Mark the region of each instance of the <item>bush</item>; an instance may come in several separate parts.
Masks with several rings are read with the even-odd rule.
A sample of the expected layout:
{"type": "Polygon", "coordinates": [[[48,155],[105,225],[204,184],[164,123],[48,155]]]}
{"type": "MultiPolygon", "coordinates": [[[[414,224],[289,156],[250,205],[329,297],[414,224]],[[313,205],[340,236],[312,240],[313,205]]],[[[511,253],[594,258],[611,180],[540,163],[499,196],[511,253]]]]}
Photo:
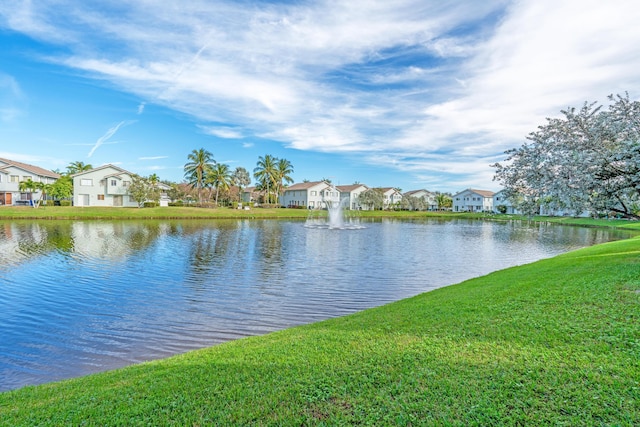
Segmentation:
{"type": "Polygon", "coordinates": [[[151,201],[149,202],[144,202],[143,207],[147,208],[151,208],[158,207],[159,204],[157,202],[153,202],[151,201]]]}
{"type": "Polygon", "coordinates": [[[184,202],[181,200],[177,200],[179,201],[171,202],[167,205],[169,206],[176,207],[182,207],[184,206],[184,202]]]}
{"type": "Polygon", "coordinates": [[[70,206],[72,205],[72,201],[70,200],[61,200],[60,202],[60,206],[70,206]]]}

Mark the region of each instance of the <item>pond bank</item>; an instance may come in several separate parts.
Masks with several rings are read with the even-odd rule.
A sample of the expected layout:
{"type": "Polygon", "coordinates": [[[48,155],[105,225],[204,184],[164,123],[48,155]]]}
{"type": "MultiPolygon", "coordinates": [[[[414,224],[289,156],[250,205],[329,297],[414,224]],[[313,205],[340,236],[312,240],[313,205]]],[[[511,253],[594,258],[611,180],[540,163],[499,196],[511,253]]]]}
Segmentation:
{"type": "Polygon", "coordinates": [[[202,425],[211,424],[236,425],[392,424],[529,425],[552,424],[579,425],[637,425],[640,421],[640,349],[637,342],[640,335],[640,239],[635,238],[591,247],[527,265],[511,268],[384,306],[347,316],[257,337],[238,340],[180,356],[62,382],[26,388],[0,394],[0,425],[202,425]]]}

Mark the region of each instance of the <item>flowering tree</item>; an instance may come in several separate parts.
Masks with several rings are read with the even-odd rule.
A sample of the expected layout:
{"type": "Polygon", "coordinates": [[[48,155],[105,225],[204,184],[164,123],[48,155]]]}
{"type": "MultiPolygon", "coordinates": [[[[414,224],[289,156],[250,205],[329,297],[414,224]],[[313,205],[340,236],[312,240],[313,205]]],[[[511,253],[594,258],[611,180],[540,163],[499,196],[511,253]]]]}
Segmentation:
{"type": "Polygon", "coordinates": [[[640,199],[640,102],[630,100],[628,94],[608,97],[612,104],[606,110],[595,103],[585,103],[581,109],[570,108],[562,112],[562,118],[546,119],[548,123],[526,137],[529,141],[519,148],[506,151],[508,156],[505,162],[492,165],[496,170],[495,180],[501,182],[508,198],[523,211],[532,213],[541,205],[553,208],[568,210],[577,215],[587,210],[603,213],[617,213],[629,218],[638,218],[637,203],[640,199]]]}

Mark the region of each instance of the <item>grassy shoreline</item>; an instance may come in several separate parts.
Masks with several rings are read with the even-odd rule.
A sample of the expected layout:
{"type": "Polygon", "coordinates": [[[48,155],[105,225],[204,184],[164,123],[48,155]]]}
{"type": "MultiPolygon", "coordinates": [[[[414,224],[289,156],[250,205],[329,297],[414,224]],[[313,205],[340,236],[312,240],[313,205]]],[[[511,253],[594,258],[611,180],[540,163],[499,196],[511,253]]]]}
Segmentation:
{"type": "Polygon", "coordinates": [[[345,424],[390,425],[639,425],[640,417],[640,237],[591,247],[534,263],[504,270],[363,312],[261,336],[234,341],[179,356],[61,382],[0,393],[0,425],[340,425],[345,424]]]}
{"type": "MultiPolygon", "coordinates": [[[[167,207],[147,208],[77,207],[41,207],[36,209],[29,207],[1,206],[0,211],[0,220],[108,220],[209,219],[306,219],[310,213],[307,209],[273,209],[253,208],[249,210],[242,210],[226,208],[167,207]]],[[[636,229],[640,230],[640,222],[636,221],[582,218],[564,217],[545,217],[537,216],[532,218],[523,216],[473,213],[457,213],[446,211],[427,212],[421,211],[358,211],[354,214],[362,218],[396,218],[400,219],[431,218],[460,218],[505,221],[520,220],[557,223],[567,225],[636,229]]]]}

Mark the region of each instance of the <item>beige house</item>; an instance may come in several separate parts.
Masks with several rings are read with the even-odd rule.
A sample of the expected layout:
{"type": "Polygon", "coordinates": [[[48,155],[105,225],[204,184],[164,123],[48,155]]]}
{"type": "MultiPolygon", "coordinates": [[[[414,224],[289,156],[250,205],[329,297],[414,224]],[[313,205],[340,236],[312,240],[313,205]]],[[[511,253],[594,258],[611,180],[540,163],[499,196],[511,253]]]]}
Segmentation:
{"type": "Polygon", "coordinates": [[[30,180],[36,183],[53,184],[56,180],[60,178],[60,175],[49,170],[36,166],[3,158],[0,158],[0,205],[29,205],[32,201],[39,200],[42,195],[40,190],[32,191],[20,191],[19,187],[21,182],[30,180]]]}

